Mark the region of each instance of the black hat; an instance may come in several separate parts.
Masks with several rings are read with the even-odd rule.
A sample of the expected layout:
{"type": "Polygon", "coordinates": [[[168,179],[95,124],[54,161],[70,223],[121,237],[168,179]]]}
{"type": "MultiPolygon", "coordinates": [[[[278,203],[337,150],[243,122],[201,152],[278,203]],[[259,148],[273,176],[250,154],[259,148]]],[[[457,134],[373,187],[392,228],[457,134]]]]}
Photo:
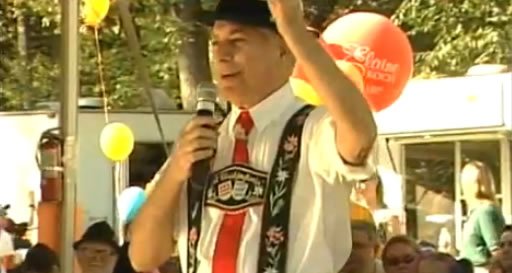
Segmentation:
{"type": "Polygon", "coordinates": [[[202,16],[201,21],[207,25],[211,26],[218,20],[232,21],[237,23],[251,26],[268,28],[273,30],[277,30],[275,23],[273,19],[266,0],[220,0],[214,12],[205,12],[202,16]]]}
{"type": "Polygon", "coordinates": [[[111,246],[115,251],[119,252],[120,247],[119,247],[114,231],[106,221],[102,221],[96,223],[92,225],[86,230],[81,239],[73,244],[73,247],[76,251],[82,243],[87,242],[97,242],[104,243],[111,246]]]}
{"type": "Polygon", "coordinates": [[[22,266],[28,272],[51,272],[54,266],[59,266],[59,263],[57,255],[54,250],[53,250],[46,245],[41,243],[39,243],[34,246],[28,250],[26,254],[25,259],[22,266]]]}

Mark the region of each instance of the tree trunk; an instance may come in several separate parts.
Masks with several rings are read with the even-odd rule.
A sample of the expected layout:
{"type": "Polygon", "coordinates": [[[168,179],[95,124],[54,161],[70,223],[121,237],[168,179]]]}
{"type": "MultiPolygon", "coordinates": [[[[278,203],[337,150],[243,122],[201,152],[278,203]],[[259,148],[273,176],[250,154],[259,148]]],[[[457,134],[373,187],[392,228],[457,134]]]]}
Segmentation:
{"type": "Polygon", "coordinates": [[[209,62],[208,45],[208,34],[205,28],[197,22],[202,11],[200,0],[183,0],[174,7],[174,14],[182,21],[185,26],[177,59],[178,63],[180,82],[180,93],[184,110],[193,110],[196,106],[196,88],[199,83],[206,81],[211,81],[211,74],[209,62]]]}
{"type": "Polygon", "coordinates": [[[23,13],[23,9],[21,7],[22,1],[20,0],[15,1],[16,11],[16,18],[17,40],[17,46],[18,56],[20,61],[20,65],[18,68],[17,74],[21,92],[20,93],[20,105],[22,109],[26,109],[28,105],[28,95],[30,92],[30,73],[28,68],[27,47],[27,41],[26,26],[25,17],[23,13]]]}

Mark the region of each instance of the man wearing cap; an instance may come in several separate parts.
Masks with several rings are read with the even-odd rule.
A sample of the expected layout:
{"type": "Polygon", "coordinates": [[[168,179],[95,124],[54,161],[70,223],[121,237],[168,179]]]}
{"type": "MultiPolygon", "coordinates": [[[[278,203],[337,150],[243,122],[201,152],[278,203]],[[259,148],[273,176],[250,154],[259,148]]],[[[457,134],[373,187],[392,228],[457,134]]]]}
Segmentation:
{"type": "Polygon", "coordinates": [[[101,221],[92,225],[86,230],[81,239],[73,244],[77,259],[82,273],[112,273],[119,254],[119,246],[113,230],[107,222],[101,221]]]}
{"type": "Polygon", "coordinates": [[[283,272],[300,273],[336,273],[342,268],[351,251],[349,200],[351,188],[350,181],[368,179],[374,170],[365,162],[376,136],[375,124],[370,110],[360,92],[340,70],[311,33],[306,30],[299,0],[220,0],[212,19],[212,49],[220,95],[232,103],[233,109],[218,129],[213,118],[196,116],[186,126],[178,139],[171,157],[155,178],[157,184],[134,222],[130,252],[132,263],[137,270],[148,270],[165,261],[173,251],[176,239],[183,272],[244,273],[283,272]],[[311,108],[294,96],[288,81],[296,61],[301,64],[311,83],[325,103],[323,107],[311,108]],[[188,181],[193,163],[211,157],[213,169],[201,189],[188,181]]]}

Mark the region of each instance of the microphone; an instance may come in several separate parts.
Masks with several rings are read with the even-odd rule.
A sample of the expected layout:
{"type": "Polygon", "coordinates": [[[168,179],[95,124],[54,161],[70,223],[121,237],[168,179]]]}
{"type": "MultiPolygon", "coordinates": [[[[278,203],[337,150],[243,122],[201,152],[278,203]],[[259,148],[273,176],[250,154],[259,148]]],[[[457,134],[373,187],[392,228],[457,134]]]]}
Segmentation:
{"type": "MultiPolygon", "coordinates": [[[[206,82],[200,83],[197,87],[197,99],[196,116],[208,116],[213,117],[215,110],[216,103],[217,97],[216,87],[213,83],[206,82]]],[[[207,158],[196,162],[192,165],[190,181],[193,190],[198,191],[202,191],[210,173],[210,162],[211,158],[207,158]]]]}

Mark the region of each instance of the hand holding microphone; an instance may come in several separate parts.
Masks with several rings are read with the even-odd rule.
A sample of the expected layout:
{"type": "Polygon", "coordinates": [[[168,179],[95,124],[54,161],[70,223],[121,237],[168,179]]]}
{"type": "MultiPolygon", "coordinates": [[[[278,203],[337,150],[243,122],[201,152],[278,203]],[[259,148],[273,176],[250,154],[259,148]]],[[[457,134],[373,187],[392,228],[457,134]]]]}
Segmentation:
{"type": "Polygon", "coordinates": [[[171,171],[175,177],[179,178],[180,181],[185,181],[189,179],[194,189],[202,189],[210,171],[210,162],[214,155],[217,145],[217,139],[218,135],[217,128],[217,122],[213,116],[215,108],[217,95],[216,94],[216,88],[212,83],[198,85],[198,98],[196,115],[185,127],[181,135],[177,140],[170,164],[171,171]]]}

